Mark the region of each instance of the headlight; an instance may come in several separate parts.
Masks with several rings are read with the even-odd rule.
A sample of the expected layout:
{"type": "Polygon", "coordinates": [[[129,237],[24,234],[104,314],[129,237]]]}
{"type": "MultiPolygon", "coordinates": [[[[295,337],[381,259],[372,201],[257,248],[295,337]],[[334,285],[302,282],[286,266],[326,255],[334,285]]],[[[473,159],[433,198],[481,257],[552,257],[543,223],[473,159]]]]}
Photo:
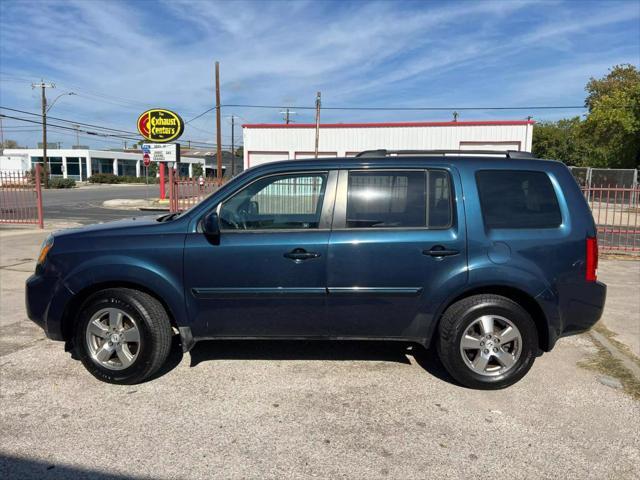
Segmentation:
{"type": "Polygon", "coordinates": [[[43,243],[38,257],[37,266],[42,266],[44,263],[49,252],[53,246],[54,242],[54,238],[53,235],[49,235],[43,243]]]}

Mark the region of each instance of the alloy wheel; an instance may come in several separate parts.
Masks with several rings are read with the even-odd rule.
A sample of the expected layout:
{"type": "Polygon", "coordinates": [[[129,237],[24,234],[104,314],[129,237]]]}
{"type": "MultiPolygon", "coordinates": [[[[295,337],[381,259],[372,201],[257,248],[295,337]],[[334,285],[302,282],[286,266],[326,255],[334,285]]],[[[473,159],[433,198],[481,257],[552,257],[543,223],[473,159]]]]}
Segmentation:
{"type": "Polygon", "coordinates": [[[87,325],[85,337],[90,356],[95,363],[110,370],[122,370],[131,366],[135,361],[140,351],[140,333],[137,323],[129,314],[118,308],[106,308],[100,310],[93,315],[87,325]]]}
{"type": "Polygon", "coordinates": [[[465,363],[473,372],[485,376],[497,376],[505,373],[516,365],[522,351],[522,338],[518,329],[511,321],[504,317],[495,315],[483,315],[472,322],[465,331],[460,342],[460,352],[465,363]]]}

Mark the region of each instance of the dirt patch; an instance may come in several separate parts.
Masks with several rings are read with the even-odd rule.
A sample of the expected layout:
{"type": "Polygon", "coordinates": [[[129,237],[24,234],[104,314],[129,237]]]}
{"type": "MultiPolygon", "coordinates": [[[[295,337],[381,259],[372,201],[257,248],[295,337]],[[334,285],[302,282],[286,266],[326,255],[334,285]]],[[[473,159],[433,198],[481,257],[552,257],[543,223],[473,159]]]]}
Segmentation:
{"type": "Polygon", "coordinates": [[[640,402],[640,380],[634,376],[632,372],[626,368],[621,360],[615,357],[592,336],[588,335],[597,349],[597,352],[588,359],[578,362],[579,366],[585,368],[604,374],[617,379],[622,383],[623,390],[633,398],[640,402]]]}

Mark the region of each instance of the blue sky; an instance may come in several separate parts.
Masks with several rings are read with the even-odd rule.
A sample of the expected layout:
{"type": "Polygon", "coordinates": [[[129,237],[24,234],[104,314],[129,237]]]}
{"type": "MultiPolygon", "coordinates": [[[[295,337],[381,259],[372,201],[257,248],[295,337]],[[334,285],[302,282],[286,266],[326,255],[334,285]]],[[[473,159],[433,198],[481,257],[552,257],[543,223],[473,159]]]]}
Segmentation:
{"type": "MultiPolygon", "coordinates": [[[[290,1],[105,1],[91,0],[34,2],[3,0],[0,4],[0,105],[38,113],[41,97],[29,85],[41,78],[56,83],[57,89],[47,92],[50,99],[69,90],[77,94],[59,99],[49,115],[133,131],[137,117],[147,107],[170,107],[189,120],[214,104],[213,61],[221,61],[222,104],[314,105],[316,91],[322,92],[324,106],[462,107],[473,106],[582,105],[585,84],[591,76],[602,76],[616,63],[640,64],[640,1],[470,1],[290,1]]],[[[449,120],[451,112],[363,111],[323,111],[323,122],[430,120],[449,120]]],[[[531,114],[536,120],[553,119],[584,113],[579,111],[464,111],[459,119],[519,119],[531,114]]],[[[36,127],[4,119],[4,136],[34,147],[40,136],[36,127]]],[[[183,137],[202,142],[214,142],[214,116],[212,112],[189,124],[183,137]]],[[[224,108],[223,115],[239,115],[239,122],[280,122],[278,110],[224,108]]],[[[51,130],[49,138],[70,147],[75,141],[74,133],[51,130]]],[[[80,143],[117,148],[119,141],[83,137],[80,143]]],[[[313,122],[313,111],[297,110],[295,122],[313,122]]],[[[225,117],[223,143],[230,143],[230,123],[225,117]]]]}

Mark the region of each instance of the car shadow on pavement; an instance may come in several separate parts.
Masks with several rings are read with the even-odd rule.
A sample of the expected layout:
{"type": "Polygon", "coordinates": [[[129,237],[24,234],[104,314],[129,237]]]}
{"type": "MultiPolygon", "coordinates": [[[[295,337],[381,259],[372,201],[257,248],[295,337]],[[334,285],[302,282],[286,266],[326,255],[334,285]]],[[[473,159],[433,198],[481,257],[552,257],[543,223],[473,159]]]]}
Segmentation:
{"type": "Polygon", "coordinates": [[[129,475],[125,475],[102,472],[97,470],[67,465],[56,465],[55,463],[4,454],[0,454],[0,477],[10,479],[14,478],[23,480],[30,479],[66,479],[119,480],[141,478],[129,475]]]}
{"type": "Polygon", "coordinates": [[[372,361],[411,364],[410,356],[415,359],[415,363],[435,377],[452,384],[457,384],[444,368],[438,358],[435,349],[425,349],[422,345],[405,342],[383,341],[339,341],[317,340],[312,341],[266,340],[211,340],[198,342],[190,352],[190,367],[194,367],[203,362],[219,360],[309,360],[334,361],[372,361]]]}

